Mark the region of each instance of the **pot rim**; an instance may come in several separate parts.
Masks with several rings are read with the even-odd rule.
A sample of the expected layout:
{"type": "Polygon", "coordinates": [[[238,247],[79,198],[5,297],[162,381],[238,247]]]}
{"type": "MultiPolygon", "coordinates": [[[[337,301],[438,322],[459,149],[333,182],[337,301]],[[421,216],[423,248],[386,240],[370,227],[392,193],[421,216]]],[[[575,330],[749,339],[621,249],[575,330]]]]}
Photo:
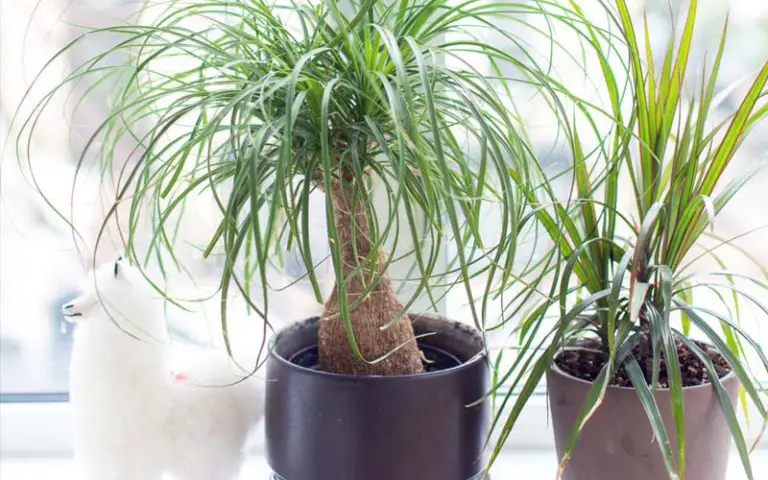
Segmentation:
{"type": "MultiPolygon", "coordinates": [[[[469,359],[456,366],[437,371],[411,374],[385,375],[358,375],[334,373],[321,370],[311,369],[294,363],[275,352],[275,345],[282,335],[290,334],[292,329],[304,322],[308,322],[319,317],[312,317],[292,323],[275,332],[270,341],[269,355],[285,367],[306,375],[322,377],[336,381],[361,382],[380,382],[429,380],[457,374],[473,368],[479,363],[487,361],[487,349],[485,342],[477,329],[470,325],[451,320],[439,314],[429,313],[424,315],[447,324],[460,324],[466,334],[474,333],[482,340],[483,348],[469,359]]],[[[416,318],[423,314],[410,314],[416,318]]],[[[417,341],[421,338],[417,336],[417,341]]]]}
{"type": "MultiPolygon", "coordinates": [[[[587,385],[593,385],[594,381],[588,381],[574,376],[562,370],[553,359],[549,367],[549,371],[567,379],[587,385]]],[[[694,391],[699,389],[712,388],[712,382],[710,381],[701,385],[687,386],[682,387],[682,391],[694,391]]],[[[737,375],[732,367],[728,374],[720,378],[720,384],[732,381],[737,380],[737,375]]],[[[595,351],[592,349],[575,346],[568,346],[560,349],[555,357],[561,355],[564,351],[573,350],[580,350],[595,351]]],[[[628,387],[612,385],[608,385],[608,389],[627,391],[636,391],[635,387],[628,387]]],[[[653,391],[664,392],[669,392],[670,388],[662,388],[658,387],[653,391]]]]}

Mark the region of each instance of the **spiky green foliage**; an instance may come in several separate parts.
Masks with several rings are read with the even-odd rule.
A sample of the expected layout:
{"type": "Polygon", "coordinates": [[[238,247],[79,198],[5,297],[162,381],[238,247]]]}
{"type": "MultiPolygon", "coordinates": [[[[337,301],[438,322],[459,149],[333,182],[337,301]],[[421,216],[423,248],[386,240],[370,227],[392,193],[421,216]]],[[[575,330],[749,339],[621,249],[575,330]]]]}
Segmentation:
{"type": "MultiPolygon", "coordinates": [[[[547,82],[547,69],[524,55],[522,61],[480,39],[489,32],[518,46],[524,43],[497,26],[497,19],[528,18],[561,9],[554,3],[425,0],[285,2],[210,0],[146,2],[143,23],[119,25],[86,33],[59,52],[62,56],[80,42],[119,35],[121,39],[76,68],[62,85],[93,82],[85,96],[108,84],[111,113],[94,131],[81,156],[81,169],[91,153],[106,176],[119,172],[118,191],[110,216],[119,216],[118,206],[129,205],[127,217],[121,219],[128,253],[138,261],[174,262],[175,218],[196,215],[184,208],[187,200],[201,192],[211,192],[223,217],[202,255],[207,256],[219,249],[225,260],[220,285],[223,298],[238,290],[262,316],[268,315],[267,274],[273,254],[283,245],[296,250],[308,269],[307,279],[318,301],[322,296],[314,268],[309,235],[309,194],[339,181],[353,186],[355,202],[365,206],[371,246],[357,272],[374,271],[385,241],[409,240],[417,273],[409,280],[415,287],[401,314],[421,295],[438,302],[433,286],[457,285],[467,293],[478,326],[485,320],[474,308],[477,291],[470,288],[470,280],[483,273],[489,289],[510,278],[520,226],[526,222],[523,198],[506,172],[513,170],[520,184],[534,184],[530,148],[507,95],[513,87],[507,78],[490,78],[461,55],[470,54],[490,64],[496,73],[505,64],[519,72],[514,81],[551,93],[561,87],[547,82]],[[501,243],[485,245],[479,231],[481,205],[491,202],[500,207],[501,243]],[[153,223],[148,251],[134,251],[141,222],[153,223]],[[119,145],[136,144],[136,162],[117,157],[119,145]],[[445,270],[440,268],[447,244],[453,242],[457,255],[445,270]],[[472,159],[462,142],[466,139],[483,147],[480,155],[472,159]],[[383,205],[372,202],[374,187],[385,193],[383,205]],[[129,62],[111,66],[106,60],[126,55],[129,62]]],[[[342,272],[338,225],[334,224],[333,205],[328,194],[325,214],[337,289],[343,293],[349,281],[342,272]]],[[[55,90],[38,104],[21,129],[19,148],[24,147],[55,90]]],[[[352,329],[348,296],[339,294],[339,309],[354,353],[361,358],[352,329]]],[[[520,25],[536,34],[546,33],[521,20],[520,25]]],[[[366,294],[376,286],[376,277],[367,279],[366,294]]],[[[226,334],[226,305],[223,301],[221,315],[226,334]]]]}
{"type": "MultiPolygon", "coordinates": [[[[737,109],[721,120],[714,111],[715,90],[728,30],[724,26],[717,51],[702,73],[700,86],[690,95],[685,86],[693,74],[688,66],[699,2],[692,0],[686,8],[682,29],[668,43],[659,65],[650,44],[647,22],[633,22],[626,1],[601,2],[612,27],[621,32],[622,42],[610,39],[585,20],[575,27],[587,41],[583,43],[599,65],[609,111],[581,110],[599,138],[597,148],[586,152],[577,128],[570,130],[569,149],[573,156],[573,195],[569,204],[534,211],[556,246],[551,254],[563,267],[551,272],[557,279],[549,295],[519,324],[520,347],[508,372],[500,377],[511,384],[516,396],[510,392],[502,403],[512,405],[494,421],[502,438],[493,454],[495,458],[522,410],[561,348],[584,336],[598,337],[608,359],[585,402],[561,464],[563,469],[585,422],[598,407],[618,369],[622,366],[631,378],[649,418],[671,478],[685,477],[685,454],[681,375],[676,353],[675,338],[687,339],[694,332],[721,351],[742,384],[742,403],[753,402],[764,425],[768,418],[765,392],[757,378],[768,371],[768,362],[760,344],[739,326],[739,315],[748,304],[768,315],[766,305],[743,288],[746,282],[766,293],[766,279],[739,276],[718,258],[718,249],[729,248],[731,241],[722,241],[713,247],[702,244],[714,219],[756,171],[752,168],[726,183],[723,174],[750,133],[767,115],[768,58],[744,90],[737,109]],[[677,441],[673,446],[667,437],[652,390],[657,388],[661,356],[668,360],[668,377],[677,441]],[[630,353],[645,332],[653,350],[653,371],[647,377],[630,353]],[[722,268],[716,280],[692,273],[690,259],[712,256],[722,268]],[[722,299],[724,310],[717,313],[697,306],[691,295],[696,291],[722,299]],[[615,125],[607,133],[590,121],[607,114],[615,125]],[[630,190],[635,209],[628,209],[620,200],[620,188],[630,190]],[[757,370],[747,363],[747,352],[759,361],[757,370]],[[548,320],[554,315],[557,319],[552,327],[548,320]]],[[[713,369],[710,375],[748,478],[755,478],[749,462],[747,441],[731,405],[713,369]]],[[[572,12],[576,18],[584,18],[578,2],[572,1],[572,12]]],[[[692,348],[709,368],[712,362],[700,349],[692,348]]]]}

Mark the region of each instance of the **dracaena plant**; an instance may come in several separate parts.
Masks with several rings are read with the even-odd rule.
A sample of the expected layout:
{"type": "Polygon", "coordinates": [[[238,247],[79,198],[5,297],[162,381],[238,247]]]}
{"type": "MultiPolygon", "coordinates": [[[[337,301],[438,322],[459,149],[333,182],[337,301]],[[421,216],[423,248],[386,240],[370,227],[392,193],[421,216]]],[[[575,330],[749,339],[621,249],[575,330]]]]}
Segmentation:
{"type": "MultiPolygon", "coordinates": [[[[600,2],[618,35],[610,38],[584,20],[578,28],[590,53],[597,60],[609,108],[600,110],[595,104],[579,110],[593,120],[600,114],[612,118],[610,132],[600,132],[599,122],[586,123],[598,132],[597,148],[585,149],[575,123],[569,132],[569,150],[573,156],[572,191],[568,204],[545,205],[528,191],[535,214],[555,244],[551,256],[560,262],[549,270],[555,280],[549,293],[519,324],[519,343],[511,368],[498,377],[520,395],[507,394],[494,424],[501,436],[492,457],[493,462],[522,409],[562,348],[576,343],[600,350],[603,363],[586,399],[560,465],[563,469],[583,426],[599,406],[608,386],[621,381],[634,387],[647,414],[671,478],[684,477],[684,428],[683,383],[677,349],[683,345],[700,360],[717,396],[748,477],[754,478],[749,459],[749,447],[734,406],[723,389],[713,355],[691,335],[695,333],[719,352],[741,384],[741,402],[755,404],[763,427],[768,417],[765,392],[758,378],[768,372],[768,361],[759,342],[740,327],[739,314],[747,305],[768,316],[765,304],[743,287],[745,282],[768,294],[768,279],[732,272],[718,254],[736,239],[720,239],[710,230],[713,220],[754,174],[760,159],[754,159],[745,172],[726,182],[723,177],[740,147],[768,113],[766,86],[768,79],[768,59],[745,86],[736,109],[723,118],[716,110],[716,87],[727,40],[727,21],[722,30],[716,52],[702,72],[692,72],[689,66],[698,2],[692,0],[684,11],[682,29],[672,37],[659,57],[651,46],[646,19],[633,19],[626,1],[600,2]],[[677,441],[671,445],[652,391],[669,387],[677,441]],[[723,269],[712,276],[696,275],[691,266],[704,257],[711,257],[723,269]],[[716,312],[696,305],[694,292],[720,299],[725,308],[716,312]],[[631,209],[620,203],[620,190],[630,193],[631,209]],[[638,361],[640,351],[653,360],[649,364],[638,361]],[[758,358],[756,370],[746,359],[758,358]]],[[[571,13],[577,18],[585,15],[573,1],[571,13]]]]}
{"type": "MultiPolygon", "coordinates": [[[[196,212],[183,209],[187,199],[205,191],[212,191],[223,218],[202,254],[220,250],[225,260],[220,282],[222,298],[236,291],[264,316],[268,315],[267,274],[276,251],[286,244],[295,249],[307,268],[307,280],[318,301],[325,301],[319,329],[319,353],[322,366],[329,371],[358,374],[400,374],[421,372],[423,365],[406,312],[418,295],[438,302],[433,286],[457,285],[474,299],[470,281],[494,264],[487,285],[494,285],[493,276],[510,276],[506,253],[514,249],[525,206],[505,171],[512,169],[524,180],[531,157],[518,120],[499,86],[505,78],[489,79],[461,55],[469,53],[495,67],[506,64],[519,71],[518,81],[547,91],[547,72],[529,58],[522,61],[481,40],[479,33],[492,32],[518,45],[518,39],[497,26],[498,20],[543,14],[543,4],[504,2],[428,0],[282,2],[213,0],[202,2],[147,2],[144,12],[152,14],[149,22],[121,25],[89,32],[62,51],[62,55],[81,41],[111,34],[104,50],[75,69],[63,84],[75,84],[94,77],[85,94],[110,92],[110,113],[92,134],[80,160],[82,168],[92,151],[105,175],[121,173],[111,217],[120,215],[119,205],[129,205],[125,233],[126,251],[138,261],[174,258],[174,217],[193,217],[196,212]],[[314,266],[309,234],[311,193],[323,191],[331,262],[336,279],[330,298],[323,298],[314,266]],[[411,280],[414,292],[410,299],[398,299],[386,271],[391,261],[383,245],[386,239],[407,239],[418,276],[411,280]],[[479,232],[480,209],[485,201],[499,205],[502,243],[487,246],[479,232]],[[147,218],[153,226],[147,253],[134,248],[147,218]],[[118,158],[119,144],[137,144],[136,161],[118,158]],[[482,154],[473,159],[461,144],[464,136],[483,146],[482,154]],[[449,243],[455,244],[456,256],[442,272],[439,265],[449,243]],[[385,202],[373,202],[374,187],[384,192],[385,202]],[[122,55],[127,63],[107,62],[122,55]]],[[[45,97],[22,127],[20,149],[34,132],[36,120],[55,91],[45,97]]],[[[226,300],[220,312],[226,333],[226,300]]],[[[483,317],[474,312],[479,326],[483,317]]]]}

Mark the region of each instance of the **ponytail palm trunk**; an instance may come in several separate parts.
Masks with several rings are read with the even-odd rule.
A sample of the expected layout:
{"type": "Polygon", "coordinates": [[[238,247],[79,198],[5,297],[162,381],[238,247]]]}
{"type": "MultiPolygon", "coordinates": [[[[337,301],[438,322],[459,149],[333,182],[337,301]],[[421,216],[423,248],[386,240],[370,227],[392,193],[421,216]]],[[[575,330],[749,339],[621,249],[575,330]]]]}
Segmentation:
{"type": "Polygon", "coordinates": [[[393,290],[391,281],[384,270],[386,263],[385,254],[372,255],[372,245],[365,204],[355,194],[356,185],[343,179],[332,181],[330,192],[326,192],[332,199],[336,227],[340,244],[340,277],[330,296],[325,303],[318,334],[321,368],[337,373],[379,375],[409,374],[422,372],[423,368],[413,329],[401,303],[393,290]],[[350,347],[349,336],[340,315],[340,296],[345,296],[344,302],[348,305],[354,338],[363,357],[371,360],[382,359],[375,363],[361,362],[354,354],[350,347]],[[345,288],[338,288],[339,280],[345,284],[345,288]]]}

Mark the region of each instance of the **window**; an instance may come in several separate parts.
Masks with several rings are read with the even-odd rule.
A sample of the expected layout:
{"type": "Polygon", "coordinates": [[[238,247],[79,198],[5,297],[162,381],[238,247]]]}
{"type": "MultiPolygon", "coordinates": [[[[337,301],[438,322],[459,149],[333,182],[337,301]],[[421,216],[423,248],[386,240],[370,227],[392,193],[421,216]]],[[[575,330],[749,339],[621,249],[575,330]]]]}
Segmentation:
{"type": "MultiPolygon", "coordinates": [[[[87,270],[94,233],[98,230],[104,206],[94,175],[84,177],[73,208],[76,227],[86,240],[77,243],[64,222],[39,197],[30,184],[30,171],[19,166],[12,137],[3,153],[0,210],[0,400],[42,402],[66,400],[68,362],[73,329],[63,322],[58,308],[76,294],[87,270]]],[[[47,59],[78,33],[74,24],[100,25],[132,13],[141,2],[114,0],[41,0],[39,6],[30,1],[0,0],[0,141],[10,135],[10,121],[28,83],[47,59]]],[[[50,111],[35,139],[36,162],[33,167],[38,186],[61,208],[68,206],[76,159],[86,139],[78,133],[90,130],[107,108],[93,97],[75,119],[66,114],[70,106],[63,101],[50,111]]],[[[716,46],[704,40],[717,38],[725,9],[730,8],[732,23],[721,88],[726,91],[729,86],[757,68],[764,59],[768,35],[768,4],[762,0],[734,0],[727,2],[712,0],[702,2],[698,45],[706,45],[710,54],[716,46]]],[[[716,232],[728,238],[755,226],[768,224],[765,190],[768,172],[764,170],[717,221],[716,232]]],[[[292,320],[317,314],[319,307],[307,286],[298,285],[289,291],[275,290],[272,306],[275,317],[292,320]]],[[[637,8],[647,8],[653,38],[663,43],[670,31],[666,28],[670,2],[666,0],[636,2],[637,8]]],[[[745,145],[736,168],[740,170],[765,157],[768,150],[768,124],[760,127],[766,134],[753,135],[749,145],[745,145]]],[[[462,288],[453,288],[439,308],[453,318],[471,322],[462,288]]],[[[741,239],[738,245],[768,265],[768,228],[741,239]]],[[[104,46],[84,43],[57,63],[57,72],[65,71],[104,46]]],[[[284,286],[303,271],[289,253],[284,272],[275,271],[275,286],[284,286]]],[[[213,336],[201,322],[175,332],[193,341],[209,341],[213,336]]],[[[768,345],[768,334],[760,328],[758,312],[744,312],[744,325],[768,345]]],[[[737,268],[754,268],[739,252],[728,252],[725,261],[737,268]]],[[[118,255],[117,242],[106,242],[97,261],[105,261],[118,255]]],[[[195,275],[203,284],[216,278],[203,264],[195,275]]],[[[544,127],[536,130],[543,152],[552,140],[544,127]]],[[[323,223],[316,224],[318,252],[323,252],[323,223]]],[[[184,237],[204,241],[206,232],[188,230],[184,237]]],[[[58,83],[54,74],[45,78],[39,92],[58,83]]],[[[544,418],[532,422],[530,432],[543,431],[544,418]]],[[[498,235],[497,226],[488,221],[488,236],[498,235]]],[[[569,160],[560,155],[548,159],[561,165],[569,160]]],[[[201,207],[201,218],[211,220],[213,213],[201,207]]],[[[322,265],[324,279],[332,281],[328,265],[322,265]]],[[[733,107],[726,94],[722,106],[727,110],[733,107]]],[[[499,346],[507,341],[502,331],[497,338],[499,346]]],[[[701,62],[707,53],[703,50],[694,55],[701,62]]],[[[496,314],[501,315],[501,304],[494,306],[496,314]]],[[[126,145],[122,153],[128,155],[132,147],[126,145]]],[[[61,419],[54,414],[38,418],[61,419]]],[[[449,248],[446,259],[456,255],[449,248]]]]}
{"type": "MultiPolygon", "coordinates": [[[[14,153],[13,141],[5,144],[2,174],[2,210],[0,214],[0,317],[2,321],[0,361],[2,365],[0,391],[3,399],[31,399],[30,395],[46,395],[38,398],[61,399],[67,388],[67,369],[72,330],[62,325],[58,310],[61,303],[75,292],[82,269],[65,228],[44,205],[24,178],[14,153]]],[[[12,116],[23,94],[32,71],[41,67],[43,61],[63,44],[67,31],[57,22],[59,8],[46,14],[37,15],[38,21],[30,23],[26,44],[22,50],[25,28],[35,3],[2,1],[0,5],[0,60],[3,66],[0,93],[0,130],[5,143],[12,116]],[[25,62],[27,75],[19,75],[25,62]]],[[[67,181],[60,175],[71,163],[71,156],[67,141],[66,124],[61,118],[50,122],[45,131],[47,150],[40,155],[46,159],[46,164],[37,167],[46,174],[39,175],[40,181],[49,188],[57,181],[67,181]]]]}

